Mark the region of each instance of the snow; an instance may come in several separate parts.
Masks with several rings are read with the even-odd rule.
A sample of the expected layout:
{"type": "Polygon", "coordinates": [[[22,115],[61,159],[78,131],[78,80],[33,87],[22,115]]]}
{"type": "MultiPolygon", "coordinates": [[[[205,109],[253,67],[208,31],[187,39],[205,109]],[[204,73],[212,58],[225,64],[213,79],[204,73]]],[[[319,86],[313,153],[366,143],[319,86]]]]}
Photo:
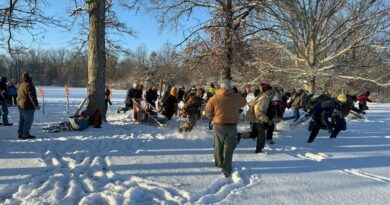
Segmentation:
{"type": "MultiPolygon", "coordinates": [[[[123,104],[126,91],[113,90],[113,106],[109,108],[107,120],[102,129],[90,128],[81,132],[46,133],[42,131],[43,127],[66,120],[69,115],[65,111],[65,92],[63,88],[46,87],[45,115],[40,111],[36,112],[32,133],[38,139],[25,141],[17,139],[17,125],[9,127],[0,126],[0,204],[7,204],[161,204],[376,204],[388,204],[390,198],[390,104],[371,104],[365,120],[348,120],[348,129],[340,134],[337,139],[329,139],[328,132],[322,131],[312,144],[305,143],[309,134],[304,124],[290,129],[287,123],[279,123],[277,128],[283,131],[274,136],[275,145],[267,145],[264,153],[254,154],[255,140],[242,140],[235,151],[233,161],[234,170],[230,178],[225,178],[219,169],[214,167],[212,140],[212,134],[207,125],[207,120],[200,120],[192,132],[187,134],[179,134],[176,129],[181,119],[174,118],[164,129],[133,122],[132,113],[120,114],[115,113],[117,107],[123,104]]],[[[86,95],[86,89],[71,88],[70,110],[73,114],[78,104],[86,95]]],[[[10,107],[10,122],[18,123],[18,110],[14,107],[10,107]]],[[[240,130],[248,129],[248,125],[243,123],[239,125],[240,130]]]]}

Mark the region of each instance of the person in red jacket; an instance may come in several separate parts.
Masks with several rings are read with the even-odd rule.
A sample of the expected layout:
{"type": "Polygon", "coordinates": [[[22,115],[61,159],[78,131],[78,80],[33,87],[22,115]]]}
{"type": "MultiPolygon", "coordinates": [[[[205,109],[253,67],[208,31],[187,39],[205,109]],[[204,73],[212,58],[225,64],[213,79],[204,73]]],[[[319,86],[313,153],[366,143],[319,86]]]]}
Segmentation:
{"type": "Polygon", "coordinates": [[[362,94],[357,97],[357,101],[359,101],[359,110],[362,112],[369,109],[367,105],[367,102],[373,102],[370,98],[369,100],[370,91],[368,91],[362,94]]]}

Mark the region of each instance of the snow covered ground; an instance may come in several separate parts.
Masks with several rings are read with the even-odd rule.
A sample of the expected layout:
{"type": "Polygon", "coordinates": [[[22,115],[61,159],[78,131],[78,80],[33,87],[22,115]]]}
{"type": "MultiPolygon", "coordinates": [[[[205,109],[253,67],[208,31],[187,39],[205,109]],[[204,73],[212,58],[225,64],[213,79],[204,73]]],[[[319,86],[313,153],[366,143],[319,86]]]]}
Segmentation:
{"type": "MultiPolygon", "coordinates": [[[[181,119],[174,118],[165,129],[134,123],[131,113],[115,114],[116,107],[121,106],[126,92],[113,90],[113,104],[108,113],[108,124],[104,124],[102,129],[90,128],[81,132],[71,132],[49,133],[42,132],[43,127],[66,120],[64,92],[63,88],[54,88],[46,87],[46,115],[40,111],[36,112],[32,133],[38,139],[26,141],[17,139],[17,125],[10,127],[0,126],[0,204],[111,204],[280,204],[363,204],[384,205],[390,203],[390,104],[371,104],[367,120],[348,120],[348,131],[340,133],[337,139],[330,140],[327,132],[321,131],[314,143],[306,144],[308,133],[303,125],[290,130],[286,124],[279,124],[278,128],[284,130],[275,136],[275,145],[267,146],[264,153],[254,154],[255,140],[242,140],[235,152],[233,160],[234,171],[231,177],[225,178],[219,169],[214,167],[211,131],[207,127],[207,120],[200,120],[194,130],[188,134],[180,134],[175,131],[181,119]]],[[[85,97],[86,89],[71,89],[71,114],[75,111],[77,104],[85,97]]],[[[14,107],[10,107],[10,122],[18,123],[18,110],[14,107]]],[[[240,124],[239,130],[247,129],[248,125],[240,124]]]]}

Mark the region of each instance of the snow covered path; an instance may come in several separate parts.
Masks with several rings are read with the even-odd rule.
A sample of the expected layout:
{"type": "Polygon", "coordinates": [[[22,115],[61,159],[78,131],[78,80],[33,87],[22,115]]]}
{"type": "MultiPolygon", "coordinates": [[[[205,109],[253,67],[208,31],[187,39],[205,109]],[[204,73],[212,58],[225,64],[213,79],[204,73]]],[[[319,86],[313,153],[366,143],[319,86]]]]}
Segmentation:
{"type": "MultiPolygon", "coordinates": [[[[103,129],[90,129],[80,132],[43,133],[42,128],[53,122],[60,122],[66,119],[64,101],[56,96],[47,100],[46,115],[37,112],[32,133],[40,138],[29,141],[16,140],[16,126],[8,127],[0,127],[0,204],[7,204],[242,204],[387,204],[390,200],[390,104],[372,104],[366,120],[356,120],[348,121],[348,130],[340,134],[337,139],[329,140],[327,132],[321,131],[314,143],[306,144],[308,133],[303,125],[290,130],[284,123],[278,127],[284,130],[275,137],[276,144],[265,148],[265,153],[259,154],[254,153],[255,140],[242,140],[235,152],[233,161],[234,171],[231,177],[225,178],[219,169],[214,167],[211,131],[207,127],[207,120],[199,121],[192,133],[183,135],[176,132],[179,120],[170,121],[167,128],[159,128],[136,124],[128,114],[116,114],[113,107],[109,113],[108,122],[103,129]]],[[[16,108],[10,108],[10,122],[16,122],[17,112],[16,108]]],[[[123,92],[120,92],[114,102],[114,107],[121,104],[123,92]]],[[[72,98],[71,110],[75,109],[76,104],[83,98],[72,98]]],[[[240,130],[248,127],[241,124],[240,130]]]]}

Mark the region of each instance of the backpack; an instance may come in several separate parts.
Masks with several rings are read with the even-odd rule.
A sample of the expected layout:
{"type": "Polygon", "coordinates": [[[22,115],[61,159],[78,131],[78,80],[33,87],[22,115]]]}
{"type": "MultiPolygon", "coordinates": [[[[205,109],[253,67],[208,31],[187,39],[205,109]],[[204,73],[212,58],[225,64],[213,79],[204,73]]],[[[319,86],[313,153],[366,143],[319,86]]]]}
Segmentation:
{"type": "Polygon", "coordinates": [[[257,120],[255,113],[255,109],[254,111],[255,104],[257,104],[260,97],[260,95],[258,96],[249,103],[249,108],[246,113],[245,117],[247,121],[252,122],[258,121],[257,120]]]}

